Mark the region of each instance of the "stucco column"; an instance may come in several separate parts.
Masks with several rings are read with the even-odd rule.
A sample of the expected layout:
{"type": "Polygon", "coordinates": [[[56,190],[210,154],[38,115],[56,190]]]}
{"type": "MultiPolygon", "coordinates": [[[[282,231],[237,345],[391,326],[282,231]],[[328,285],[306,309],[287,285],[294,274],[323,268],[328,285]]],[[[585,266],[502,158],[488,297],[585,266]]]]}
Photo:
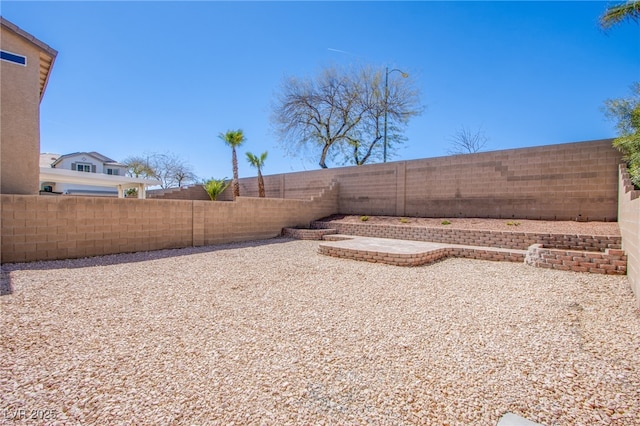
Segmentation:
{"type": "Polygon", "coordinates": [[[145,185],[143,184],[139,184],[138,189],[138,198],[141,199],[146,199],[146,192],[145,185]]]}
{"type": "Polygon", "coordinates": [[[124,189],[122,185],[118,185],[117,187],[118,193],[118,198],[124,198],[124,189]]]}

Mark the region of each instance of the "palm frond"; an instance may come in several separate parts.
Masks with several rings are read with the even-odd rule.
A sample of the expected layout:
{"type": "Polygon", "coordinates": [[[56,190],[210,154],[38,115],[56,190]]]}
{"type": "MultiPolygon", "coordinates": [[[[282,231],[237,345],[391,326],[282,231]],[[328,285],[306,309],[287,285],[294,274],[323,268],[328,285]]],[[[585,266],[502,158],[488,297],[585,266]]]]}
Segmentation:
{"type": "Polygon", "coordinates": [[[609,7],[600,18],[600,24],[602,28],[607,29],[626,20],[629,20],[637,22],[640,18],[640,0],[629,0],[629,1],[609,7]]]}

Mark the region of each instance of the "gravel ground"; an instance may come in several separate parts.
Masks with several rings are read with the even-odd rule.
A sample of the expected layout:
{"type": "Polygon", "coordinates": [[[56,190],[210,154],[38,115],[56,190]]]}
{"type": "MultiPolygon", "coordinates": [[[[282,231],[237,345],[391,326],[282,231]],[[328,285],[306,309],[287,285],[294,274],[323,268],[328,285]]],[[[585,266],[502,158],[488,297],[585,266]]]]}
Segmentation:
{"type": "Polygon", "coordinates": [[[275,239],[270,241],[61,261],[3,265],[5,290],[9,283],[14,292],[0,297],[2,332],[0,354],[0,423],[9,424],[26,415],[41,418],[30,424],[187,424],[256,424],[495,425],[504,412],[512,412],[545,425],[640,425],[640,317],[626,278],[538,269],[521,264],[451,259],[428,266],[405,268],[318,256],[318,242],[275,239]],[[56,421],[41,420],[55,415],[56,421]]]}
{"type": "Polygon", "coordinates": [[[369,216],[367,221],[363,222],[360,215],[335,215],[322,220],[350,223],[359,223],[426,227],[431,228],[439,228],[517,232],[544,233],[558,233],[563,234],[620,236],[618,222],[604,222],[592,221],[588,222],[566,221],[554,221],[519,219],[494,219],[472,218],[424,218],[406,217],[403,224],[400,217],[390,216],[369,216]],[[445,220],[450,221],[448,225],[441,224],[445,220]]]}

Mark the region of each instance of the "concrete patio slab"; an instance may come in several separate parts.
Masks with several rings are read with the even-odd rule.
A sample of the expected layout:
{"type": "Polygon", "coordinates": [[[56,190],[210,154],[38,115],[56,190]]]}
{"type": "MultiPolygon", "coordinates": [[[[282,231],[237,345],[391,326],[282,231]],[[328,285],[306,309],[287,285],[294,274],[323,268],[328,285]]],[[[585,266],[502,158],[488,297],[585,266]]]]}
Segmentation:
{"type": "Polygon", "coordinates": [[[319,253],[330,256],[377,263],[383,263],[398,266],[420,266],[450,257],[456,257],[500,261],[524,262],[527,251],[521,250],[459,245],[407,240],[400,240],[383,238],[365,237],[336,234],[324,236],[325,240],[319,244],[319,253]]]}

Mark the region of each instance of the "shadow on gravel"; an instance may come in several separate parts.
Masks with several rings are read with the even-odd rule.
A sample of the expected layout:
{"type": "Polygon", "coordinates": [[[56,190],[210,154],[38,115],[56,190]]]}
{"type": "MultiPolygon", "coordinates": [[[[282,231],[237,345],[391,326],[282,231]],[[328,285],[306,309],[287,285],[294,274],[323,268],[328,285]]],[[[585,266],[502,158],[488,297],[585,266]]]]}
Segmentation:
{"type": "Polygon", "coordinates": [[[0,279],[0,296],[13,294],[10,272],[20,270],[38,270],[71,269],[98,266],[105,266],[141,262],[196,254],[243,248],[258,247],[268,245],[287,243],[294,240],[289,238],[277,237],[272,239],[230,243],[208,246],[158,250],[154,251],[127,253],[72,259],[40,261],[20,263],[10,263],[2,265],[0,279]]]}
{"type": "Polygon", "coordinates": [[[0,296],[9,295],[13,293],[13,289],[11,283],[9,272],[10,271],[5,271],[3,267],[1,270],[0,268],[0,296]]]}

